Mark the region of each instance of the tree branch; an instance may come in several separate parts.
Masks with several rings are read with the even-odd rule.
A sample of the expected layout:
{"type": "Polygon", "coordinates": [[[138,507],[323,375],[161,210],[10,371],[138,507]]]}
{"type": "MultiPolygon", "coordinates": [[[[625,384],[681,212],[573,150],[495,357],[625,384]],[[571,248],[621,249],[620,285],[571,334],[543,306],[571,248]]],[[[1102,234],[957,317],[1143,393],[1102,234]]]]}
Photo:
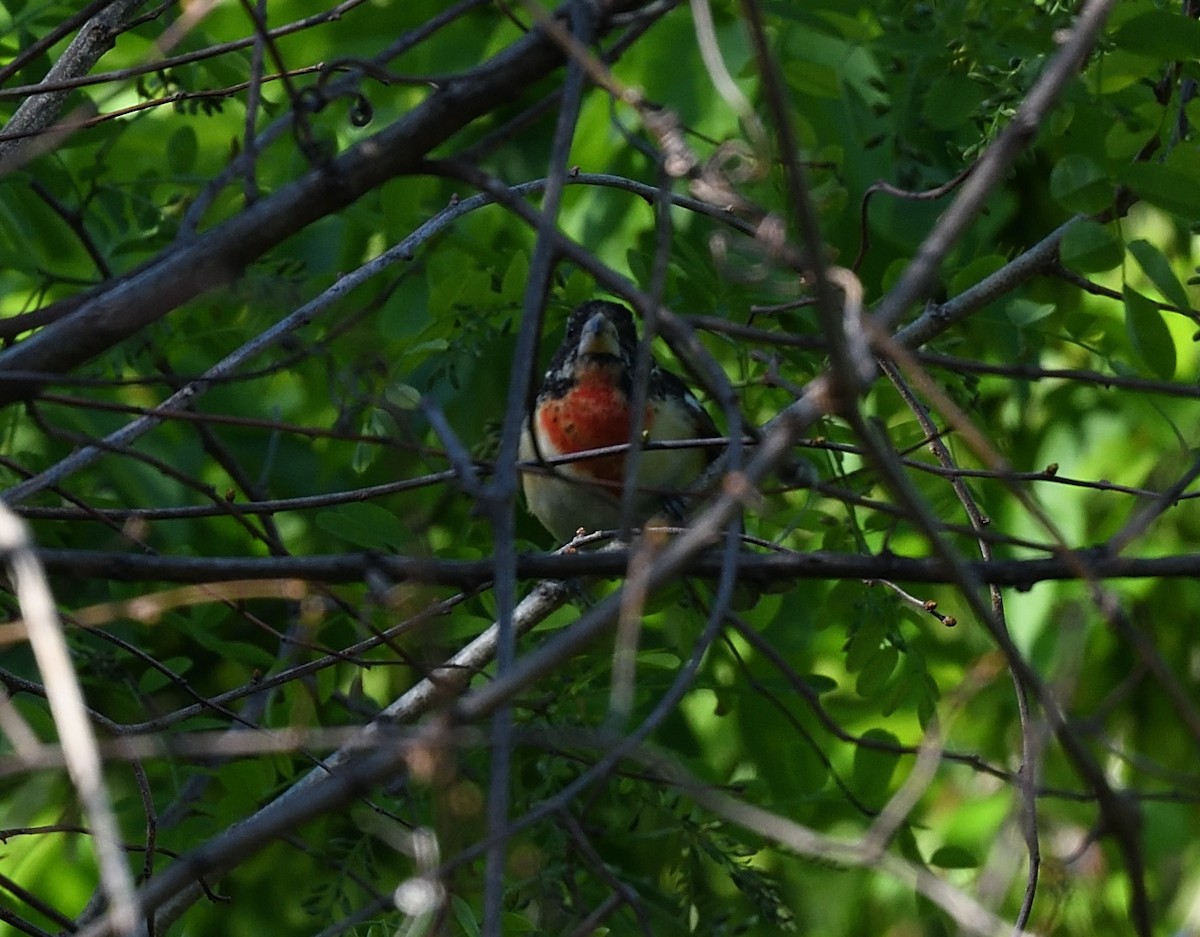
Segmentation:
{"type": "MultiPolygon", "coordinates": [[[[188,300],[232,281],[255,259],[316,220],[340,210],[391,178],[416,171],[427,153],[481,115],[512,100],[563,62],[560,49],[539,30],[524,36],[468,75],[449,81],[397,122],[330,162],[196,238],[167,251],[137,271],[93,291],[78,309],[0,355],[0,371],[22,370],[60,373],[83,363],[164,316],[188,300]]],[[[638,8],[645,0],[569,0],[573,3],[595,3],[603,30],[615,14],[638,8]]],[[[28,382],[0,383],[0,405],[27,397],[32,389],[28,382]]]]}

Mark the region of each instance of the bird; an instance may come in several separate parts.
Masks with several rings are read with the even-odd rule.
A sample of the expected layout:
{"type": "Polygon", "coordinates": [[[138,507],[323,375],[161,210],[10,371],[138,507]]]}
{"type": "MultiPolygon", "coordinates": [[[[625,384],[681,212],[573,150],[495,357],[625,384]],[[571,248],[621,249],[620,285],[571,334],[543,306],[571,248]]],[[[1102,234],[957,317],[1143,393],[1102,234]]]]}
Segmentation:
{"type": "MultiPolygon", "coordinates": [[[[592,299],[569,313],[564,340],[553,356],[523,430],[519,450],[521,461],[532,466],[521,474],[527,508],[553,536],[563,543],[574,538],[580,529],[595,531],[621,527],[621,492],[625,474],[626,452],[546,465],[557,457],[633,442],[633,373],[638,340],[632,312],[620,303],[592,299]]],[[[710,415],[682,379],[651,360],[641,439],[650,442],[716,438],[720,435],[710,415]]],[[[639,455],[632,522],[639,524],[662,512],[672,498],[693,482],[720,451],[712,442],[707,446],[646,450],[639,455]]]]}

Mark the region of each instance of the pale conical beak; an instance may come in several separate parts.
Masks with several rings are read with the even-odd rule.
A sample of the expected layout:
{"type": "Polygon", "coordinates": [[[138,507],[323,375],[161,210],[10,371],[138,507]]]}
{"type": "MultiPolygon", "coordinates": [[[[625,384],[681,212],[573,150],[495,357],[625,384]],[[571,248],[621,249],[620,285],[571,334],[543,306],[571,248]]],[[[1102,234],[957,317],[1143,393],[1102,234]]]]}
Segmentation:
{"type": "Polygon", "coordinates": [[[579,341],[578,352],[579,356],[604,354],[620,357],[620,345],[616,328],[610,319],[602,313],[597,313],[588,319],[583,328],[579,341]]]}

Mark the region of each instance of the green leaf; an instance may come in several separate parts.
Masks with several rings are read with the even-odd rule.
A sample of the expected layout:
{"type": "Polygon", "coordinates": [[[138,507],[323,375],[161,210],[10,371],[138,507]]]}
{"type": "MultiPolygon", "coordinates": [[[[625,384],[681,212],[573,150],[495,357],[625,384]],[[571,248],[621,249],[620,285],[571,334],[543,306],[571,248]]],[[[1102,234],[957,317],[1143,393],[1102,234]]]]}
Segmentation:
{"type": "Polygon", "coordinates": [[[680,668],[682,662],[678,655],[668,651],[660,651],[648,650],[639,652],[637,656],[638,665],[648,667],[666,670],[674,672],[680,668]]]}
{"type": "Polygon", "coordinates": [[[1088,273],[1110,270],[1120,264],[1124,255],[1122,244],[1107,228],[1091,221],[1083,221],[1070,227],[1064,235],[1060,247],[1060,257],[1064,265],[1079,272],[1088,273]]]}
{"type": "Polygon", "coordinates": [[[341,677],[336,667],[326,667],[317,671],[315,678],[317,701],[323,704],[328,702],[339,688],[341,677]]]}
{"type": "Polygon", "coordinates": [[[946,131],[958,129],[971,118],[979,114],[983,102],[987,97],[987,91],[980,84],[964,75],[956,74],[945,74],[933,82],[926,94],[921,116],[935,129],[946,131]]]}
{"type": "Polygon", "coordinates": [[[525,251],[519,250],[513,254],[504,275],[500,290],[502,301],[513,303],[519,303],[522,299],[528,282],[530,261],[525,251]]]}
{"type": "Polygon", "coordinates": [[[196,132],[190,124],[185,124],[172,132],[167,141],[166,149],[167,163],[171,171],[178,175],[185,175],[192,172],[196,164],[199,146],[196,132]]]}
{"type": "MultiPolygon", "coordinates": [[[[173,681],[167,674],[156,668],[148,668],[139,679],[138,684],[139,690],[144,693],[153,693],[169,684],[173,681]]],[[[163,667],[179,676],[186,674],[190,670],[194,663],[192,659],[185,657],[172,657],[162,661],[163,667]]]]}
{"type": "Polygon", "coordinates": [[[224,795],[220,799],[219,809],[231,821],[237,818],[238,814],[252,807],[258,798],[258,792],[269,789],[275,782],[275,771],[269,760],[238,760],[222,765],[220,771],[215,776],[215,781],[224,789],[224,795]]]}
{"type": "Polygon", "coordinates": [[[1125,121],[1117,120],[1111,126],[1105,136],[1104,145],[1104,153],[1110,160],[1120,163],[1132,162],[1136,156],[1146,144],[1148,134],[1147,129],[1140,124],[1131,125],[1125,121]]]}
{"type": "Polygon", "coordinates": [[[1123,290],[1126,318],[1126,327],[1132,346],[1139,357],[1156,376],[1164,380],[1173,378],[1176,366],[1176,354],[1175,345],[1161,313],[1154,302],[1127,286],[1123,290]]]}
{"type": "Polygon", "coordinates": [[[481,933],[478,922],[469,904],[459,896],[455,895],[451,898],[453,911],[459,925],[468,937],[478,937],[481,933]]]}
{"type": "Polygon", "coordinates": [[[819,695],[829,693],[838,689],[838,685],[837,681],[825,675],[813,673],[808,673],[803,676],[803,681],[811,690],[819,695]]]}
{"type": "Polygon", "coordinates": [[[1101,63],[1089,72],[1090,84],[1093,90],[1099,95],[1114,95],[1146,81],[1146,76],[1155,68],[1155,60],[1142,55],[1117,49],[1105,55],[1101,63]]]}
{"type": "Polygon", "coordinates": [[[1112,202],[1113,183],[1100,165],[1083,154],[1074,153],[1066,156],[1055,165],[1051,173],[1049,184],[1051,195],[1069,211],[1090,214],[1103,210],[1112,202]]]}
{"type": "Polygon", "coordinates": [[[650,260],[646,255],[636,248],[629,248],[625,254],[626,263],[634,280],[640,285],[649,284],[651,277],[651,265],[650,260]]]}
{"type": "Polygon", "coordinates": [[[881,746],[883,750],[863,745],[856,746],[853,761],[853,775],[855,790],[869,805],[881,805],[886,801],[893,776],[901,756],[894,749],[900,746],[898,738],[890,732],[874,727],[863,734],[863,739],[875,745],[881,746]]]}
{"type": "Polygon", "coordinates": [[[268,669],[277,662],[274,655],[258,647],[247,642],[232,640],[225,640],[215,634],[209,634],[197,629],[189,629],[189,636],[199,644],[221,656],[225,663],[238,662],[248,667],[268,669]]]}
{"type": "Polygon", "coordinates": [[[937,849],[929,860],[929,865],[945,869],[965,869],[978,867],[979,863],[978,858],[970,851],[960,846],[946,845],[937,849]]]}
{"type": "Polygon", "coordinates": [[[403,410],[416,410],[420,403],[420,392],[408,384],[400,383],[392,383],[386,390],[385,395],[390,403],[403,410]]]}
{"type": "Polygon", "coordinates": [[[923,867],[926,865],[923,855],[910,826],[904,824],[897,832],[893,842],[900,855],[919,867],[923,867]]]}
{"type": "Polygon", "coordinates": [[[432,320],[429,311],[429,284],[424,277],[409,277],[400,283],[386,305],[379,318],[382,338],[402,342],[410,342],[420,335],[425,334],[432,320]]]}
{"type": "Polygon", "coordinates": [[[407,539],[405,528],[394,514],[378,505],[366,502],[345,504],[334,510],[320,512],[316,519],[317,526],[351,544],[367,550],[383,550],[400,547],[407,539]]]}
{"type": "Polygon", "coordinates": [[[832,27],[839,36],[856,43],[865,42],[880,35],[881,29],[874,19],[857,17],[833,10],[825,10],[813,8],[812,15],[832,27]]]}
{"type": "Polygon", "coordinates": [[[1200,22],[1180,14],[1161,10],[1151,10],[1128,21],[1117,30],[1113,40],[1118,48],[1141,55],[1151,56],[1161,61],[1183,60],[1187,61],[1194,60],[1200,50],[1200,22]]]}
{"type": "Polygon", "coordinates": [[[449,258],[440,258],[436,266],[432,264],[429,279],[431,285],[429,297],[429,313],[435,320],[452,313],[459,306],[486,308],[493,299],[491,273],[480,268],[476,259],[465,252],[447,251],[449,258]]]}
{"type": "Polygon", "coordinates": [[[883,645],[867,661],[857,676],[856,685],[856,692],[863,697],[873,697],[883,688],[894,671],[899,658],[898,650],[890,645],[883,645]]]}
{"type": "Polygon", "coordinates": [[[531,933],[535,932],[536,928],[534,924],[525,916],[512,912],[504,912],[502,919],[503,923],[502,932],[506,934],[531,933]]]}
{"type": "MultiPolygon", "coordinates": [[[[377,407],[371,407],[363,417],[362,434],[384,436],[394,431],[395,423],[390,413],[377,407]]],[[[364,440],[356,443],[351,459],[351,467],[355,473],[362,473],[375,463],[381,453],[381,447],[375,443],[364,440]]]]}
{"type": "Polygon", "coordinates": [[[796,92],[818,98],[835,99],[841,97],[841,85],[838,72],[826,65],[811,61],[793,60],[785,64],[784,71],[790,85],[796,92]]]}
{"type": "Polygon", "coordinates": [[[830,768],[821,757],[814,755],[810,746],[799,739],[782,739],[771,730],[771,720],[767,711],[757,706],[742,705],[737,715],[743,741],[747,751],[755,753],[756,771],[762,781],[777,797],[800,797],[818,792],[829,783],[830,768]]]}
{"type": "Polygon", "coordinates": [[[1006,258],[998,254],[987,254],[973,259],[954,273],[949,282],[948,288],[950,296],[956,296],[1002,268],[1007,262],[1006,258]]]}
{"type": "Polygon", "coordinates": [[[563,289],[563,300],[568,306],[573,307],[578,305],[592,297],[594,286],[589,276],[581,270],[575,269],[568,276],[563,289]]]}
{"type": "Polygon", "coordinates": [[[1145,200],[1188,221],[1200,220],[1200,181],[1188,174],[1166,165],[1151,163],[1138,163],[1126,168],[1121,175],[1121,181],[1145,200]]]}
{"type": "Polygon", "coordinates": [[[417,343],[404,349],[402,353],[406,356],[428,355],[430,353],[441,353],[446,351],[450,348],[450,344],[448,340],[441,338],[437,338],[417,343]]]}
{"type": "Polygon", "coordinates": [[[886,628],[881,622],[868,620],[852,633],[846,645],[845,668],[851,673],[857,673],[862,670],[877,653],[886,634],[886,628]]]}
{"type": "Polygon", "coordinates": [[[1046,303],[1038,303],[1032,300],[1020,297],[1016,297],[1006,304],[1004,311],[1005,316],[1015,325],[1022,327],[1028,326],[1047,317],[1055,311],[1055,305],[1046,303]]]}
{"type": "Polygon", "coordinates": [[[1128,244],[1128,249],[1147,276],[1168,302],[1182,309],[1190,309],[1190,302],[1187,292],[1173,271],[1167,258],[1153,245],[1148,241],[1139,239],[1128,244]]]}

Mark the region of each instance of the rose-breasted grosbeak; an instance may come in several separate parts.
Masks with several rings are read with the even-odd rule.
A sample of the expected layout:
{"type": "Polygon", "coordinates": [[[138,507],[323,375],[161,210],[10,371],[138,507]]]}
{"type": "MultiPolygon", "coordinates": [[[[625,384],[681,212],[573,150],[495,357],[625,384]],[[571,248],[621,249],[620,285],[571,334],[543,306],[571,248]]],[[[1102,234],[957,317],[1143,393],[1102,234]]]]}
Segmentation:
{"type": "MultiPolygon", "coordinates": [[[[576,308],[569,316],[564,341],[553,357],[521,439],[520,456],[523,461],[550,460],[563,455],[631,443],[633,371],[638,338],[631,313],[626,307],[607,301],[590,301],[576,308]]],[[[529,509],[558,540],[570,540],[581,527],[590,531],[620,526],[620,501],[627,457],[622,453],[560,463],[523,474],[523,487],[529,509]]],[[[681,379],[651,362],[642,437],[648,442],[710,438],[719,435],[713,421],[681,379]]],[[[699,448],[651,449],[639,454],[633,522],[640,523],[662,509],[665,499],[687,487],[716,455],[714,449],[699,448]]]]}

